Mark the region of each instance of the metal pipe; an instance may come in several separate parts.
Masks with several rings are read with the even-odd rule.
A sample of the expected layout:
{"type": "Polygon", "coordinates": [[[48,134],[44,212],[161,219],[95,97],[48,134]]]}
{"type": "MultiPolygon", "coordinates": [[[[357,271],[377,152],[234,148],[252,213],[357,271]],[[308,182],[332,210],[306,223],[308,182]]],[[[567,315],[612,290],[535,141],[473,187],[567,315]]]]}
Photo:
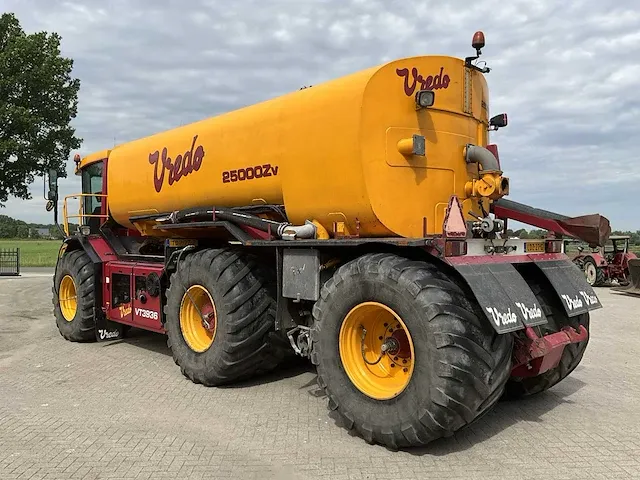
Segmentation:
{"type": "Polygon", "coordinates": [[[467,163],[479,163],[482,167],[481,175],[489,173],[502,173],[498,161],[491,151],[483,147],[471,144],[467,144],[465,148],[465,157],[467,163]]]}
{"type": "Polygon", "coordinates": [[[278,230],[278,236],[284,239],[293,239],[297,238],[304,239],[311,239],[316,238],[317,227],[311,221],[307,220],[304,225],[299,226],[291,225],[289,224],[278,230]]]}

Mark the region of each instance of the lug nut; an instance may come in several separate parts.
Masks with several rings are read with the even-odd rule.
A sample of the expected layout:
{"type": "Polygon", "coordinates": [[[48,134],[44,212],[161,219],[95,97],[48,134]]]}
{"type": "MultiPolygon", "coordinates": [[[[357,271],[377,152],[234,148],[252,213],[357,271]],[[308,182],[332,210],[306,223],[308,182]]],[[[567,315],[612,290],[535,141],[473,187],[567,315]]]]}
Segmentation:
{"type": "Polygon", "coordinates": [[[384,323],[384,327],[388,327],[388,323],[384,323]]]}
{"type": "Polygon", "coordinates": [[[394,361],[398,361],[398,357],[396,355],[394,358],[394,361]]]}
{"type": "Polygon", "coordinates": [[[392,368],[396,367],[395,366],[395,364],[391,363],[390,366],[392,368]]]}
{"type": "Polygon", "coordinates": [[[400,328],[400,326],[398,323],[395,328],[398,329],[400,328]]]}
{"type": "Polygon", "coordinates": [[[403,368],[403,372],[405,373],[408,372],[408,368],[403,368]]]}
{"type": "Polygon", "coordinates": [[[393,333],[393,329],[391,328],[389,328],[389,332],[392,333],[393,333]]]}
{"type": "Polygon", "coordinates": [[[402,360],[403,364],[406,364],[408,362],[406,361],[408,360],[404,359],[402,360]]]}

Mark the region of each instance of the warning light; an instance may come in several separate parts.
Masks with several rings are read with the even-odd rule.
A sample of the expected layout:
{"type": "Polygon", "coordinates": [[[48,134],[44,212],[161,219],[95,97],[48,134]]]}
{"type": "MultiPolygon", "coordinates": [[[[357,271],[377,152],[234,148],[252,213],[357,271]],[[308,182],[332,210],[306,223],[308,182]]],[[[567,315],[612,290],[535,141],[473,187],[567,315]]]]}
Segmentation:
{"type": "Polygon", "coordinates": [[[477,31],[474,35],[472,41],[472,47],[478,52],[478,56],[480,54],[480,50],[485,46],[485,40],[484,33],[481,31],[477,31]]]}

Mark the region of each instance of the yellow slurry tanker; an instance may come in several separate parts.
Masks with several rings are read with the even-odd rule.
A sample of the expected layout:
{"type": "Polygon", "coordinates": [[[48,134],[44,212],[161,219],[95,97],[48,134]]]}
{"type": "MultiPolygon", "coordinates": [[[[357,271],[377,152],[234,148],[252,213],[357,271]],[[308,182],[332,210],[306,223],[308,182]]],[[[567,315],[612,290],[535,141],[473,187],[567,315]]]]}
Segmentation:
{"type": "MultiPolygon", "coordinates": [[[[489,133],[507,125],[507,115],[489,116],[488,69],[477,62],[485,37],[478,31],[472,41],[477,55],[462,59],[445,56],[423,56],[400,59],[276,98],[75,159],[82,186],[79,214],[71,214],[64,198],[64,224],[67,235],[60,253],[53,284],[54,309],[59,332],[70,341],[114,340],[132,326],[166,334],[175,361],[190,380],[209,386],[223,385],[273,370],[294,353],[309,358],[317,368],[318,382],[327,394],[329,406],[366,440],[394,448],[422,445],[460,429],[490,409],[503,394],[515,397],[538,393],[561,381],[579,364],[588,341],[589,311],[602,307],[591,286],[563,252],[562,236],[576,234],[597,244],[610,233],[607,220],[597,215],[572,219],[505,200],[510,184],[502,169],[496,145],[489,142],[489,133]],[[505,224],[511,218],[555,232],[542,240],[509,239],[505,224]],[[78,231],[69,232],[69,219],[79,222],[78,231]]],[[[57,213],[56,173],[50,173],[50,208],[57,213]]]]}

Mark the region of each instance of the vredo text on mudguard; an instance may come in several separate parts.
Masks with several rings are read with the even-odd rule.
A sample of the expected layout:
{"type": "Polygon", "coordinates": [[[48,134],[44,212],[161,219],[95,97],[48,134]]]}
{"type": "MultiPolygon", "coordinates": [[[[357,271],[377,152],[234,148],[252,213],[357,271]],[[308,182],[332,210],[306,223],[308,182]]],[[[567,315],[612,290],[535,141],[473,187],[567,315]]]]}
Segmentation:
{"type": "Polygon", "coordinates": [[[568,260],[557,260],[545,261],[537,260],[532,254],[531,259],[547,278],[560,298],[563,306],[568,316],[573,317],[603,307],[597,296],[594,290],[587,282],[583,272],[572,262],[568,260]]]}
{"type": "MultiPolygon", "coordinates": [[[[463,278],[472,291],[486,316],[498,333],[507,333],[523,329],[528,326],[544,325],[548,321],[543,309],[526,280],[511,263],[474,263],[456,263],[452,265],[463,278]]],[[[548,279],[568,315],[572,317],[601,307],[599,300],[578,269],[568,260],[535,260],[531,260],[548,279]]]]}
{"type": "Polygon", "coordinates": [[[454,264],[453,267],[458,271],[472,291],[486,316],[498,333],[507,333],[522,329],[528,326],[535,326],[547,323],[547,318],[533,292],[524,279],[511,263],[494,263],[490,264],[476,263],[469,264],[454,264]]]}

